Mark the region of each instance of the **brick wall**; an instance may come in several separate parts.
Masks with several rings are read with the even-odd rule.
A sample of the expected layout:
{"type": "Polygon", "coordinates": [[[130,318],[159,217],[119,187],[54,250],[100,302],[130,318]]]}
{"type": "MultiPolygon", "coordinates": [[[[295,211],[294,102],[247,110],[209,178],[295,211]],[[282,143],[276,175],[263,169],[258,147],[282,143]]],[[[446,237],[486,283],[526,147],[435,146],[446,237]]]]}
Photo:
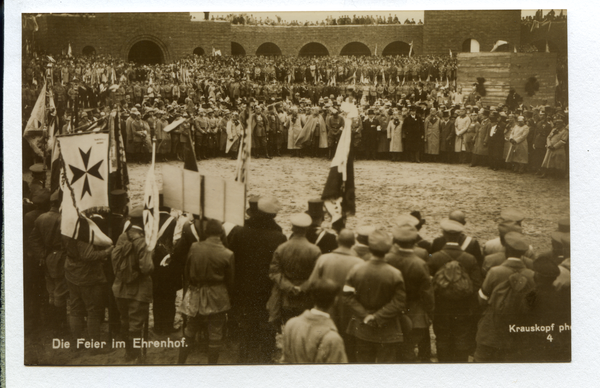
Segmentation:
{"type": "Polygon", "coordinates": [[[112,14],[98,14],[94,17],[75,17],[48,15],[39,19],[40,30],[36,37],[38,45],[50,53],[60,53],[70,43],[74,54],[80,55],[84,47],[91,46],[95,48],[97,54],[110,55],[126,59],[132,45],[141,40],[149,40],[155,42],[162,50],[166,61],[170,62],[192,53],[196,47],[202,47],[206,52],[211,53],[213,47],[226,55],[230,55],[231,39],[230,35],[231,25],[226,22],[214,22],[210,21],[192,22],[189,13],[114,13],[112,14]]]}
{"type": "Polygon", "coordinates": [[[339,55],[344,46],[353,42],[363,42],[373,54],[376,48],[379,56],[388,44],[397,41],[414,44],[414,54],[447,54],[449,49],[456,53],[461,51],[463,40],[470,38],[478,39],[482,52],[490,51],[494,43],[500,39],[508,41],[510,45],[519,44],[521,35],[520,11],[425,11],[425,25],[335,26],[279,26],[275,27],[259,26],[240,26],[218,21],[191,21],[190,13],[127,13],[97,14],[93,17],[46,15],[37,19],[41,30],[35,34],[39,46],[50,53],[60,53],[70,41],[74,54],[80,54],[85,46],[93,46],[98,54],[107,54],[126,59],[132,45],[141,40],[152,40],[162,49],[166,61],[170,62],[192,53],[197,46],[210,53],[213,47],[228,56],[231,52],[231,41],[240,44],[248,55],[253,55],[262,43],[271,42],[277,45],[284,55],[297,55],[303,46],[312,42],[320,43],[327,48],[330,55],[339,55]]]}
{"type": "Polygon", "coordinates": [[[454,53],[461,52],[463,42],[468,39],[476,39],[480,45],[480,52],[490,52],[497,40],[504,40],[509,42],[509,49],[513,51],[513,45],[519,45],[521,34],[520,10],[454,10],[452,11],[425,11],[424,16],[423,44],[425,48],[425,54],[432,54],[436,55],[447,54],[449,49],[454,53]]]}
{"type": "Polygon", "coordinates": [[[365,44],[374,55],[376,47],[379,56],[385,47],[394,41],[413,42],[415,53],[419,54],[423,52],[423,25],[338,26],[278,26],[272,27],[231,25],[232,41],[240,44],[245,50],[247,55],[254,55],[261,44],[267,42],[275,43],[281,50],[283,55],[298,55],[302,47],[307,44],[313,42],[319,43],[326,47],[330,55],[339,55],[344,46],[353,42],[359,42],[365,44]]]}

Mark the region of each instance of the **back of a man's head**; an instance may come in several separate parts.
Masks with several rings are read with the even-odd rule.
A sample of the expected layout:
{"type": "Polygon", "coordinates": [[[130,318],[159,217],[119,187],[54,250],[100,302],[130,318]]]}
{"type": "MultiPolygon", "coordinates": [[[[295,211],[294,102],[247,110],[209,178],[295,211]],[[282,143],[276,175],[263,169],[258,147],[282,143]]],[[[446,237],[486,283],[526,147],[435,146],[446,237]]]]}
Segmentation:
{"type": "Polygon", "coordinates": [[[466,224],[466,216],[464,212],[460,210],[453,210],[449,215],[449,219],[455,221],[456,221],[464,225],[466,224]]]}
{"type": "Polygon", "coordinates": [[[355,236],[353,232],[351,230],[347,229],[342,229],[344,230],[341,230],[337,238],[338,244],[343,247],[347,248],[351,248],[355,243],[355,236]]]}
{"type": "Polygon", "coordinates": [[[330,308],[333,304],[337,295],[340,293],[341,287],[331,280],[329,279],[318,279],[312,283],[309,289],[309,293],[316,307],[322,310],[326,310],[330,308]]]}
{"type": "Polygon", "coordinates": [[[213,219],[209,219],[207,222],[205,231],[208,237],[209,236],[221,236],[223,232],[223,228],[221,224],[218,220],[213,219]]]}

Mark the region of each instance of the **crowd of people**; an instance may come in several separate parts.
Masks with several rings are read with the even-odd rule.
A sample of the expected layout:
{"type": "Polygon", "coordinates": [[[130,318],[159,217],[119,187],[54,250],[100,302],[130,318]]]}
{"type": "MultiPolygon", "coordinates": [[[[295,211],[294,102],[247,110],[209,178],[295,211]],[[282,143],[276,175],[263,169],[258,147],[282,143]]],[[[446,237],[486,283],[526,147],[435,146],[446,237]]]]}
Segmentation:
{"type": "MultiPolygon", "coordinates": [[[[51,331],[54,339],[69,343],[76,354],[101,354],[124,351],[122,362],[145,363],[143,343],[179,343],[172,351],[181,365],[193,354],[205,353],[209,364],[217,364],[225,342],[240,344],[232,363],[346,363],[432,362],[432,341],[438,362],[494,362],[569,361],[570,357],[570,219],[559,219],[557,230],[550,235],[552,251],[534,250],[523,233],[524,212],[514,208],[503,209],[498,222],[498,238],[480,244],[475,236],[465,235],[466,213],[455,209],[440,224],[440,236],[428,242],[418,234],[425,221],[419,211],[398,215],[391,230],[363,224],[356,229],[324,230],[325,208],[322,200],[310,200],[306,212],[291,215],[292,233],[286,237],[276,219],[282,204],[274,197],[251,197],[244,226],[235,226],[161,206],[160,237],[155,249],[147,249],[142,208],[129,209],[127,191],[111,191],[111,212],[87,214],[115,244],[102,248],[60,234],[60,193],[47,190],[43,168],[34,165],[31,182],[24,186],[24,272],[25,332],[27,341],[38,340],[43,327],[51,331]],[[177,290],[183,288],[183,299],[178,303],[184,324],[175,326],[177,290]],[[83,347],[84,341],[118,345],[83,347]]],[[[26,351],[26,363],[33,363],[31,354],[26,351]]]]}
{"type": "MultiPolygon", "coordinates": [[[[306,212],[291,216],[292,234],[287,237],[275,219],[282,206],[275,197],[250,198],[244,226],[233,226],[161,206],[160,237],[155,249],[147,250],[142,208],[129,208],[130,193],[119,189],[110,192],[111,211],[88,215],[115,245],[101,248],[60,234],[60,192],[49,192],[43,163],[31,166],[32,180],[23,187],[25,338],[36,340],[45,321],[54,338],[68,340],[76,350],[79,338],[123,342],[126,362],[145,362],[140,342],[148,339],[148,326],[159,339],[179,337],[178,363],[185,363],[191,353],[205,352],[209,363],[217,364],[225,341],[238,342],[238,363],[272,363],[277,353],[276,337],[281,336],[282,363],[398,362],[432,361],[431,330],[435,334],[436,356],[440,362],[565,361],[570,359],[570,243],[568,218],[559,220],[557,231],[550,236],[553,251],[534,250],[523,233],[524,212],[505,208],[498,224],[498,238],[482,244],[464,233],[466,213],[456,208],[440,224],[441,235],[430,242],[419,237],[419,230],[425,221],[418,211],[398,216],[390,230],[362,224],[357,230],[323,228],[326,215],[323,200],[310,200],[306,212]],[[183,325],[175,327],[177,290],[184,288],[179,312],[184,316],[183,325]]],[[[197,158],[236,157],[243,131],[251,131],[253,157],[332,157],[347,120],[351,120],[352,148],[357,159],[386,159],[394,161],[458,163],[563,177],[568,170],[568,109],[561,106],[527,106],[513,89],[502,104],[487,104],[479,84],[456,86],[455,61],[450,57],[247,58],[197,57],[166,65],[138,65],[104,57],[71,58],[40,55],[23,61],[23,114],[25,123],[42,85],[47,84],[61,133],[74,133],[93,129],[115,110],[119,113],[128,162],[148,162],[150,139],[156,138],[158,159],[182,158],[185,145],[191,141],[197,158]]],[[[93,354],[118,351],[119,347],[91,349],[93,354]]]]}
{"type": "Polygon", "coordinates": [[[528,27],[531,27],[537,24],[535,23],[554,22],[566,22],[568,16],[561,10],[557,16],[555,11],[551,10],[544,16],[542,10],[538,10],[534,16],[526,16],[521,18],[522,24],[528,27]]]}
{"type": "Polygon", "coordinates": [[[387,17],[384,15],[357,15],[355,14],[351,17],[347,15],[336,17],[329,15],[324,20],[318,21],[303,21],[294,20],[288,21],[283,19],[279,16],[272,18],[268,16],[264,19],[259,16],[258,18],[251,14],[230,14],[226,16],[211,16],[209,20],[217,20],[228,21],[235,25],[266,26],[315,26],[338,25],[374,25],[397,24],[406,24],[404,25],[417,24],[422,25],[423,22],[420,18],[417,23],[413,18],[406,18],[403,23],[395,13],[393,17],[390,12],[387,17]]]}
{"type": "Polygon", "coordinates": [[[504,103],[490,106],[480,94],[477,84],[456,87],[456,61],[449,57],[423,57],[275,58],[241,58],[197,57],[169,65],[140,66],[115,60],[83,58],[74,60],[67,58],[51,61],[44,55],[25,63],[23,88],[24,124],[46,76],[51,88],[62,133],[82,131],[118,107],[125,122],[123,136],[130,161],[148,161],[152,138],[157,138],[159,160],[182,158],[185,143],[192,141],[198,159],[214,157],[236,157],[240,136],[247,126],[250,113],[257,118],[252,124],[253,156],[270,158],[287,154],[294,156],[332,157],[346,120],[352,120],[353,145],[357,159],[380,159],[398,161],[459,163],[547,175],[564,176],[568,169],[568,108],[557,106],[524,106],[521,97],[512,89],[504,103]],[[182,118],[182,124],[167,133],[161,129],[182,118]],[[311,134],[309,139],[299,136],[307,125],[311,134]]]}

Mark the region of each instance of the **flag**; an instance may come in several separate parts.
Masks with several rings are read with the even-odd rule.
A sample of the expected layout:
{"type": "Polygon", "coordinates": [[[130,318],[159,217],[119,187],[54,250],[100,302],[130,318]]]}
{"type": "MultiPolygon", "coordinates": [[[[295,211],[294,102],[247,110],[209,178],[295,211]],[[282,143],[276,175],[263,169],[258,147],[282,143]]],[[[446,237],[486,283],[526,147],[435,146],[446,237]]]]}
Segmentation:
{"type": "Polygon", "coordinates": [[[545,51],[546,53],[550,53],[549,45],[547,40],[546,39],[545,51]]]}
{"type": "Polygon", "coordinates": [[[374,53],[374,56],[377,56],[377,43],[376,45],[374,53]]]}
{"type": "Polygon", "coordinates": [[[199,172],[196,160],[195,152],[191,135],[191,131],[188,130],[188,135],[187,141],[184,145],[184,169],[192,171],[199,172]]]}
{"type": "Polygon", "coordinates": [[[251,158],[252,125],[253,115],[251,112],[247,120],[247,126],[243,129],[242,134],[240,141],[240,146],[238,152],[238,157],[236,167],[236,172],[235,181],[243,183],[248,183],[248,173],[249,165],[251,158]]]}
{"type": "Polygon", "coordinates": [[[513,46],[514,50],[514,54],[515,53],[519,52],[517,50],[517,46],[515,46],[517,45],[513,46]]]}
{"type": "Polygon", "coordinates": [[[72,50],[70,42],[69,42],[68,46],[67,55],[68,57],[72,57],[72,50]]]}
{"type": "Polygon", "coordinates": [[[499,47],[503,45],[508,44],[508,42],[503,40],[497,40],[491,51],[492,52],[493,52],[499,48],[499,47]]]}
{"type": "Polygon", "coordinates": [[[31,113],[31,115],[27,123],[23,136],[29,143],[34,152],[39,156],[43,158],[44,157],[43,144],[44,139],[43,136],[43,129],[45,124],[46,106],[46,84],[44,84],[36,102],[31,113]]]}
{"type": "Polygon", "coordinates": [[[105,211],[109,211],[108,178],[108,159],[109,133],[89,133],[57,136],[57,141],[62,162],[61,187],[63,191],[61,226],[61,234],[100,246],[110,245],[112,241],[107,236],[103,234],[95,223],[89,219],[88,214],[105,211]]]}
{"type": "Polygon", "coordinates": [[[410,46],[409,55],[407,56],[411,57],[412,56],[413,48],[413,41],[411,41],[410,46]]]}
{"type": "Polygon", "coordinates": [[[116,110],[113,110],[110,115],[108,122],[108,127],[111,141],[110,143],[109,170],[111,178],[110,180],[111,184],[109,190],[120,189],[127,191],[129,182],[125,148],[121,130],[121,124],[120,111],[116,110]]]}
{"type": "Polygon", "coordinates": [[[321,198],[324,202],[327,210],[331,214],[333,224],[343,222],[344,216],[355,214],[355,190],[353,160],[353,153],[351,147],[351,135],[352,119],[346,120],[344,129],[339,140],[335,155],[331,163],[329,173],[321,198]]]}
{"type": "Polygon", "coordinates": [[[156,143],[154,140],[152,151],[152,163],[147,173],[144,194],[144,205],[143,216],[144,228],[147,250],[153,250],[156,244],[158,238],[160,217],[159,208],[159,191],[155,176],[155,163],[156,143]]]}
{"type": "Polygon", "coordinates": [[[449,49],[449,54],[452,59],[452,54],[453,56],[451,49],[449,49]]]}
{"type": "MultiPolygon", "coordinates": [[[[55,109],[49,113],[48,138],[47,149],[50,153],[50,172],[51,170],[50,188],[51,192],[54,192],[60,188],[60,154],[58,145],[57,136],[60,135],[60,127],[59,129],[55,109]]],[[[52,96],[50,96],[50,106],[54,105],[52,96]]]]}

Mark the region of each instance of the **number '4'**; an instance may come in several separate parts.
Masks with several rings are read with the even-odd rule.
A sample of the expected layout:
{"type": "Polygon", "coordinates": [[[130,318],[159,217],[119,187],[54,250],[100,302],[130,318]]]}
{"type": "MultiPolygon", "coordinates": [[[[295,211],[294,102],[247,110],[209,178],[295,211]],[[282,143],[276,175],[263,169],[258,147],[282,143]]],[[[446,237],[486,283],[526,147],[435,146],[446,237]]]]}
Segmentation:
{"type": "Polygon", "coordinates": [[[551,334],[550,334],[547,336],[547,340],[551,342],[553,341],[553,338],[551,334]]]}

